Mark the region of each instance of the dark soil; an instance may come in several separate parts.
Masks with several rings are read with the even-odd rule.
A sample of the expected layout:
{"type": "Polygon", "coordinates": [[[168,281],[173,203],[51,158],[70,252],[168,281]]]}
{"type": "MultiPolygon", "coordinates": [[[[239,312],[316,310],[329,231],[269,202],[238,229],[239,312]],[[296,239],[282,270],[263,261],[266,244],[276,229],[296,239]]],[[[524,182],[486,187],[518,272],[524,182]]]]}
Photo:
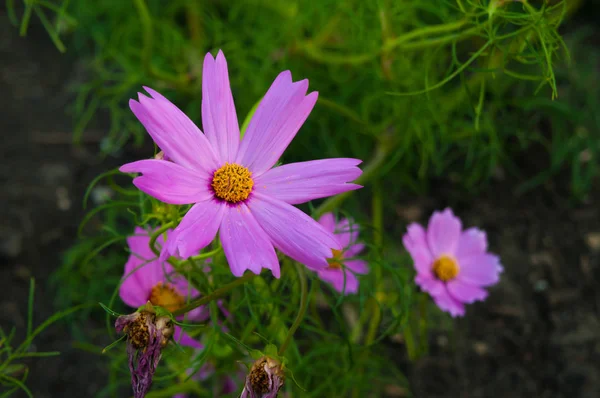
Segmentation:
{"type": "MultiPolygon", "coordinates": [[[[457,321],[453,336],[442,333],[433,336],[430,354],[409,367],[412,391],[416,397],[547,397],[590,398],[600,396],[600,284],[600,217],[597,206],[600,193],[593,193],[587,204],[574,206],[567,201],[566,194],[547,186],[520,198],[513,195],[514,181],[497,181],[474,200],[451,199],[466,226],[479,226],[488,232],[491,250],[501,256],[506,272],[485,303],[469,306],[466,317],[457,321]]],[[[77,224],[83,214],[81,199],[87,185],[95,176],[123,161],[115,159],[94,160],[98,144],[94,137],[102,137],[102,131],[88,133],[90,148],[74,148],[71,144],[72,121],[65,111],[72,98],[67,87],[77,82],[79,66],[66,56],[60,55],[42,30],[34,26],[27,38],[20,38],[5,16],[0,14],[0,128],[2,135],[0,193],[2,199],[0,233],[0,323],[5,330],[15,325],[21,333],[25,328],[29,279],[33,275],[37,280],[34,318],[37,325],[56,311],[53,304],[54,290],[48,283],[49,276],[60,264],[61,254],[75,240],[77,224]]],[[[59,357],[31,360],[28,384],[35,397],[92,397],[107,381],[105,363],[98,356],[75,349],[65,324],[57,323],[44,332],[34,343],[37,351],[59,350],[63,354],[59,357]]],[[[446,206],[448,198],[456,197],[456,190],[446,185],[435,194],[437,198],[425,200],[418,198],[397,208],[402,221],[423,221],[431,211],[446,206]]],[[[565,182],[555,181],[555,186],[565,186],[565,182]]]]}

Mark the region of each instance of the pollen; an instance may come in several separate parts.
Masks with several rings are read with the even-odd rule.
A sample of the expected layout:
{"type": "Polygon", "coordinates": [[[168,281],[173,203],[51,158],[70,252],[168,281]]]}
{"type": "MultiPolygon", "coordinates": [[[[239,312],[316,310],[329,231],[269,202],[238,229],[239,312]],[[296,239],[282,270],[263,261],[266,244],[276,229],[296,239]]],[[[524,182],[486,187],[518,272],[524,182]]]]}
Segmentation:
{"type": "Polygon", "coordinates": [[[254,391],[257,393],[263,394],[269,392],[269,376],[265,369],[267,363],[266,359],[262,360],[253,366],[249,375],[250,379],[250,383],[254,391]]]}
{"type": "Polygon", "coordinates": [[[332,249],[332,258],[328,258],[328,264],[329,262],[328,268],[333,269],[341,269],[342,267],[343,252],[340,250],[332,249]]]}
{"type": "Polygon", "coordinates": [[[440,280],[444,282],[450,281],[456,277],[459,272],[459,266],[456,260],[448,256],[443,255],[434,261],[433,266],[433,271],[436,277],[440,280]]]}
{"type": "Polygon", "coordinates": [[[153,287],[150,295],[149,300],[153,304],[151,305],[160,306],[172,312],[177,310],[183,307],[185,303],[185,298],[171,285],[167,283],[160,282],[153,287]]]}
{"type": "Polygon", "coordinates": [[[246,200],[252,191],[254,184],[252,177],[252,173],[245,167],[234,163],[226,163],[214,172],[211,185],[216,196],[221,199],[231,203],[237,203],[246,200]]]}
{"type": "Polygon", "coordinates": [[[144,349],[148,346],[150,335],[148,324],[155,315],[145,312],[141,312],[139,317],[130,325],[128,326],[126,331],[130,340],[132,346],[137,349],[144,349]]]}

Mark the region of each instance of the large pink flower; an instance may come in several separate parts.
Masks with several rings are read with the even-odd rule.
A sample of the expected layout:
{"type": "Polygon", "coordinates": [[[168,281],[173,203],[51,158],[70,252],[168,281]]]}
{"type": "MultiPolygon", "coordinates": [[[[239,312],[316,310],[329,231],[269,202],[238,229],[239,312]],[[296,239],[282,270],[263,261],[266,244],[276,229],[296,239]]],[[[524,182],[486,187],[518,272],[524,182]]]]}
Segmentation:
{"type": "Polygon", "coordinates": [[[408,226],[408,230],[403,239],[404,246],[412,257],[417,274],[415,280],[422,290],[430,294],[439,308],[450,313],[453,317],[465,315],[465,303],[469,304],[487,298],[487,291],[483,288],[498,283],[500,274],[503,270],[498,257],[487,252],[487,240],[485,232],[473,227],[462,232],[461,220],[455,217],[451,209],[447,209],[442,212],[434,212],[430,220],[426,231],[421,225],[413,223],[408,226]]]}
{"type": "MultiPolygon", "coordinates": [[[[124,303],[135,308],[142,306],[149,301],[154,305],[158,305],[173,311],[183,306],[188,298],[196,298],[200,293],[188,283],[186,279],[180,275],[175,273],[173,267],[168,262],[160,261],[149,247],[150,235],[153,231],[147,231],[137,226],[134,234],[126,239],[131,253],[125,267],[123,276],[124,280],[119,290],[119,294],[124,303]]],[[[176,324],[173,339],[180,344],[197,348],[202,348],[201,344],[186,333],[176,324]]],[[[187,313],[186,321],[202,321],[207,319],[209,315],[207,307],[199,307],[187,313]]],[[[164,237],[158,237],[157,244],[165,244],[164,237]]],[[[165,234],[169,235],[173,232],[168,230],[165,234]]],[[[185,318],[180,316],[180,320],[185,318]]]]}
{"type": "Polygon", "coordinates": [[[329,261],[329,267],[317,271],[319,278],[331,284],[335,289],[341,293],[349,294],[358,292],[359,281],[355,274],[366,274],[368,271],[368,265],[366,261],[352,258],[359,254],[364,249],[364,244],[357,242],[359,231],[359,225],[345,219],[340,220],[336,225],[335,216],[331,213],[326,213],[319,219],[319,223],[328,231],[334,233],[343,249],[332,251],[332,257],[329,261]]]}
{"type": "Polygon", "coordinates": [[[179,109],[156,91],[145,88],[152,98],[139,94],[139,101],[130,100],[131,109],[170,161],[154,159],[137,161],[120,167],[121,172],[144,174],[134,179],[134,184],[144,192],[164,202],[174,204],[194,204],[169,239],[160,258],[176,255],[185,258],[209,244],[219,231],[222,245],[233,275],[241,277],[246,269],[258,274],[262,268],[269,268],[275,277],[280,277],[280,269],[274,247],[296,260],[314,269],[325,268],[332,249],[341,250],[336,239],[320,225],[293,205],[359,188],[360,186],[348,183],[356,179],[362,172],[357,166],[361,161],[356,159],[340,158],[294,163],[273,168],[310,113],[317,99],[316,91],[307,95],[308,80],[293,83],[290,71],[282,72],[275,80],[255,111],[242,141],[229,82],[227,64],[223,53],[219,52],[215,60],[209,52],[204,59],[202,88],[202,118],[204,133],[179,109]]]}

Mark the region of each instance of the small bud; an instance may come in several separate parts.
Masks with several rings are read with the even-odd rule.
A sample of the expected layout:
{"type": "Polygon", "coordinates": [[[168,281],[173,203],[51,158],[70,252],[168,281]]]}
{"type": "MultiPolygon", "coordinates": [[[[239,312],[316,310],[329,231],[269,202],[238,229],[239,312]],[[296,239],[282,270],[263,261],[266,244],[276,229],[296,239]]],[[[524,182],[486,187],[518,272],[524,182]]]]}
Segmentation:
{"type": "Polygon", "coordinates": [[[276,398],[279,391],[284,383],[284,377],[283,368],[280,362],[270,357],[266,356],[259,359],[255,362],[246,378],[245,386],[239,398],[276,398]]]}
{"type": "Polygon", "coordinates": [[[168,343],[174,332],[174,327],[170,318],[166,316],[157,317],[154,311],[149,307],[129,315],[118,316],[115,325],[116,332],[124,332],[127,336],[127,350],[133,390],[135,398],[143,398],[150,388],[153,376],[161,356],[161,351],[168,343]]]}

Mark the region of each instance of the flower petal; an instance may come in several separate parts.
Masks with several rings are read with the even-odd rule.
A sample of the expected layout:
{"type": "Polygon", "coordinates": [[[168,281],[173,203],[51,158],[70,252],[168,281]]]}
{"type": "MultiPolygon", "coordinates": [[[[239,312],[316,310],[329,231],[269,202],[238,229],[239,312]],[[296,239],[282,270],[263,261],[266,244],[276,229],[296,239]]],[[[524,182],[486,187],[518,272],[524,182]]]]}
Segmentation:
{"type": "Polygon", "coordinates": [[[357,244],[352,244],[342,253],[344,253],[344,257],[349,258],[357,256],[365,247],[365,243],[355,243],[357,244]]]}
{"type": "Polygon", "coordinates": [[[489,286],[499,282],[499,275],[502,271],[502,268],[499,257],[491,254],[486,253],[480,255],[470,256],[462,258],[458,258],[459,270],[457,277],[458,280],[477,286],[489,286]]]}
{"type": "Polygon", "coordinates": [[[173,340],[177,343],[181,345],[191,347],[196,349],[200,349],[204,347],[200,342],[194,339],[190,336],[179,326],[175,325],[174,329],[173,340]]]}
{"type": "Polygon", "coordinates": [[[356,273],[363,274],[367,274],[369,270],[367,262],[363,260],[357,259],[355,260],[344,260],[344,264],[347,268],[356,273]]]}
{"type": "Polygon", "coordinates": [[[154,141],[167,156],[175,162],[185,167],[210,173],[219,167],[219,162],[208,140],[196,125],[178,108],[163,96],[150,88],[144,87],[153,99],[139,93],[139,102],[131,99],[129,104],[132,111],[144,126],[154,141]]]}
{"type": "Polygon", "coordinates": [[[317,160],[288,164],[270,169],[255,179],[255,191],[266,194],[290,204],[300,204],[315,199],[336,195],[340,193],[361,188],[362,186],[349,183],[357,178],[362,174],[362,170],[356,167],[362,160],[345,158],[336,158],[317,160]]]}
{"type": "Polygon", "coordinates": [[[296,134],[312,110],[319,94],[315,92],[305,95],[308,88],[308,79],[293,83],[290,71],[285,71],[279,74],[261,101],[250,121],[236,157],[236,162],[250,169],[256,178],[269,169],[275,164],[296,134]]]}
{"type": "Polygon", "coordinates": [[[475,301],[483,301],[488,295],[487,291],[477,286],[474,286],[461,281],[456,279],[451,281],[447,282],[447,286],[448,290],[452,297],[458,301],[471,304],[475,301]]]}
{"type": "Polygon", "coordinates": [[[446,209],[442,212],[434,212],[429,222],[427,230],[427,242],[433,256],[437,258],[439,256],[444,254],[449,255],[454,255],[456,250],[462,227],[460,219],[456,218],[451,209],[446,209]]]}
{"type": "MultiPolygon", "coordinates": [[[[119,294],[124,303],[134,308],[145,304],[149,298],[152,288],[164,278],[164,272],[161,264],[149,247],[150,235],[153,231],[148,231],[140,227],[136,227],[134,231],[134,235],[128,236],[127,241],[131,253],[125,265],[123,276],[124,280],[119,289],[119,294]]],[[[164,241],[164,237],[159,237],[156,242],[164,241]]]]}
{"type": "Polygon", "coordinates": [[[319,218],[318,222],[323,226],[325,230],[331,233],[334,233],[335,229],[335,217],[333,213],[329,212],[324,214],[319,218]]]}
{"type": "Polygon", "coordinates": [[[256,274],[260,274],[262,268],[270,269],[276,278],[280,278],[280,269],[278,259],[272,244],[268,236],[258,223],[251,212],[247,205],[242,204],[235,207],[228,207],[225,211],[221,224],[220,231],[220,237],[224,251],[233,275],[239,277],[243,275],[246,270],[249,270],[256,274]]]}
{"type": "Polygon", "coordinates": [[[485,232],[477,228],[469,228],[463,232],[460,236],[457,247],[456,252],[456,257],[458,258],[482,254],[486,252],[487,248],[487,238],[485,232]]]}
{"type": "Polygon", "coordinates": [[[360,225],[350,219],[342,219],[338,224],[335,230],[336,236],[344,249],[349,249],[351,245],[355,244],[357,242],[360,228],[360,225]]]}
{"type": "Polygon", "coordinates": [[[346,294],[353,294],[357,292],[359,283],[357,277],[351,272],[345,271],[341,269],[328,269],[320,270],[317,273],[320,279],[332,285],[335,290],[341,293],[346,294]]]}
{"type": "Polygon", "coordinates": [[[442,310],[449,313],[452,317],[463,316],[465,313],[465,309],[464,304],[458,301],[452,297],[449,293],[445,287],[443,291],[435,295],[432,295],[432,297],[437,306],[442,310]]]}
{"type": "Polygon", "coordinates": [[[206,53],[202,73],[202,121],[205,134],[215,151],[221,163],[234,161],[239,146],[240,136],[239,126],[229,81],[227,63],[222,51],[219,51],[215,61],[210,53],[206,53]]]}
{"type": "Polygon", "coordinates": [[[321,225],[298,209],[288,204],[265,195],[255,193],[252,199],[248,202],[248,206],[258,222],[270,238],[275,247],[290,257],[312,268],[323,268],[328,266],[327,259],[332,256],[332,249],[341,250],[340,244],[331,233],[326,231],[321,225]]]}
{"type": "Polygon", "coordinates": [[[436,279],[429,275],[425,274],[417,274],[415,277],[415,282],[423,291],[428,293],[432,296],[442,293],[445,289],[444,283],[436,279]]]}
{"type": "Polygon", "coordinates": [[[189,257],[208,245],[215,237],[221,222],[226,204],[215,200],[208,200],[194,205],[183,218],[178,226],[170,237],[165,248],[161,253],[161,259],[166,260],[169,255],[177,255],[184,259],[189,257]]]}
{"type": "Polygon", "coordinates": [[[126,164],[120,167],[120,171],[126,173],[141,173],[144,175],[136,177],[133,181],[134,185],[144,192],[154,197],[163,202],[171,204],[189,204],[207,200],[214,196],[210,186],[210,176],[193,169],[189,169],[169,161],[150,159],[146,159],[126,164]]]}
{"type": "Polygon", "coordinates": [[[431,271],[433,260],[426,238],[426,232],[422,226],[416,223],[413,223],[407,226],[407,232],[402,239],[404,247],[408,251],[412,258],[414,263],[414,266],[418,273],[427,275],[431,275],[431,271]]]}

